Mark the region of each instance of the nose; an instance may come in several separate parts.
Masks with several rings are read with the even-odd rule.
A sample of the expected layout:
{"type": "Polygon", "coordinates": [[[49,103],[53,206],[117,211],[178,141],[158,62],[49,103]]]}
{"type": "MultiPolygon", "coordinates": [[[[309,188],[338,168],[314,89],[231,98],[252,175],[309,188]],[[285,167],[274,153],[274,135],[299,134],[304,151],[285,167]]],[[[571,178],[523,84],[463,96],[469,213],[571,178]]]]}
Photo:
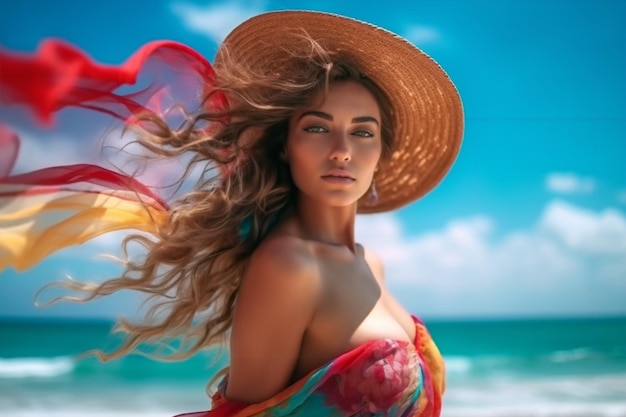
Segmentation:
{"type": "Polygon", "coordinates": [[[330,153],[330,157],[333,161],[337,161],[346,162],[350,161],[352,156],[350,146],[349,139],[346,134],[342,133],[335,135],[332,142],[332,148],[330,153]]]}

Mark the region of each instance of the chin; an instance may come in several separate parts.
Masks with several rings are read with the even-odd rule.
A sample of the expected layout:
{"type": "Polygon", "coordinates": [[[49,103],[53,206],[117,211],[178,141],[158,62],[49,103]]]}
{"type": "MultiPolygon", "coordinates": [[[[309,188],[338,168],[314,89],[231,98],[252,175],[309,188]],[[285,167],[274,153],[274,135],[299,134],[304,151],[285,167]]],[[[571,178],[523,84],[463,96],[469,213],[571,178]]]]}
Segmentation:
{"type": "Polygon", "coordinates": [[[343,207],[348,208],[357,205],[359,198],[351,197],[353,198],[329,198],[320,199],[324,205],[331,207],[338,208],[343,207]]]}
{"type": "Polygon", "coordinates": [[[311,204],[321,207],[332,207],[334,208],[355,206],[363,195],[363,194],[353,192],[356,190],[320,190],[318,189],[313,192],[308,192],[300,190],[300,195],[311,204]]]}

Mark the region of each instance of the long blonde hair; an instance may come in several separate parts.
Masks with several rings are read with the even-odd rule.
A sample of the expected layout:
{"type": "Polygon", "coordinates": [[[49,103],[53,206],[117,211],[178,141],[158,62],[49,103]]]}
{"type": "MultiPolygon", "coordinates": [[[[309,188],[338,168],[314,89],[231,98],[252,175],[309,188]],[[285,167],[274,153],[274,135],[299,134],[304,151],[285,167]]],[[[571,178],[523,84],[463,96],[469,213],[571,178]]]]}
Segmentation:
{"type": "Polygon", "coordinates": [[[148,249],[141,261],[125,261],[125,271],[120,277],[95,284],[76,282],[64,283],[70,290],[87,292],[86,298],[64,297],[85,302],[126,288],[146,293],[153,304],[142,324],[120,319],[115,329],[128,334],[121,346],[111,353],[96,352],[102,360],[118,358],[146,345],[167,346],[167,350],[156,349],[147,354],[158,359],[177,360],[184,359],[207,347],[224,342],[232,323],[232,317],[242,276],[251,254],[266,235],[282,212],[290,206],[297,197],[288,166],[281,157],[286,141],[290,117],[319,91],[340,80],[353,80],[367,87],[378,101],[382,116],[383,158],[390,156],[393,138],[389,101],[383,92],[344,57],[334,55],[307,37],[306,53],[292,53],[288,63],[288,77],[265,74],[230,59],[227,50],[222,50],[221,66],[216,67],[216,83],[205,92],[205,103],[218,95],[228,96],[229,106],[222,110],[208,110],[192,117],[180,128],[173,130],[160,117],[146,116],[142,126],[148,126],[138,136],[137,142],[159,158],[170,158],[189,153],[193,155],[180,181],[186,180],[194,165],[204,167],[205,171],[219,171],[219,175],[203,177],[194,189],[171,204],[169,219],[153,236],[134,234],[124,238],[123,246],[127,259],[129,243],[137,243],[148,249]]]}

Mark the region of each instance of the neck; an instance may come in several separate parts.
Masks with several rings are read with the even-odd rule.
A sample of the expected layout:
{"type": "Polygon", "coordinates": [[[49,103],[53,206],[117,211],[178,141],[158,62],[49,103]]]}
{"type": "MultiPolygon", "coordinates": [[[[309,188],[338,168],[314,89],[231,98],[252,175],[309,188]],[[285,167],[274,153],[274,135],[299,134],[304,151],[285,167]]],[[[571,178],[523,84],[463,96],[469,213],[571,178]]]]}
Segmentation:
{"type": "Polygon", "coordinates": [[[314,240],[333,245],[345,246],[354,253],[356,253],[355,229],[355,223],[357,208],[357,204],[341,207],[336,207],[320,204],[319,201],[313,200],[301,195],[295,205],[295,216],[297,220],[299,228],[305,238],[314,240]]]}

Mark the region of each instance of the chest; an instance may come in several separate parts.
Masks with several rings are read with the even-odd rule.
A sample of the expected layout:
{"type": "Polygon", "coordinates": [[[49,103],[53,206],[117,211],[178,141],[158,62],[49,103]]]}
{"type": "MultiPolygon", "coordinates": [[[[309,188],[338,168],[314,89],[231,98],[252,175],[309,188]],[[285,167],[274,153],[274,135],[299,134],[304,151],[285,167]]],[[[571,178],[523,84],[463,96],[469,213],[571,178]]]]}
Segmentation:
{"type": "Polygon", "coordinates": [[[375,277],[364,259],[345,260],[338,256],[325,258],[319,265],[320,276],[322,281],[322,290],[315,314],[303,338],[298,366],[300,375],[325,363],[343,353],[368,341],[386,338],[397,340],[408,340],[406,331],[386,306],[386,290],[375,277]]]}
{"type": "Polygon", "coordinates": [[[320,275],[322,283],[322,290],[317,311],[317,317],[333,316],[334,321],[339,321],[343,318],[349,321],[359,319],[363,319],[365,314],[373,309],[382,298],[383,290],[367,264],[363,258],[349,261],[338,259],[331,259],[320,263],[320,275]]]}

